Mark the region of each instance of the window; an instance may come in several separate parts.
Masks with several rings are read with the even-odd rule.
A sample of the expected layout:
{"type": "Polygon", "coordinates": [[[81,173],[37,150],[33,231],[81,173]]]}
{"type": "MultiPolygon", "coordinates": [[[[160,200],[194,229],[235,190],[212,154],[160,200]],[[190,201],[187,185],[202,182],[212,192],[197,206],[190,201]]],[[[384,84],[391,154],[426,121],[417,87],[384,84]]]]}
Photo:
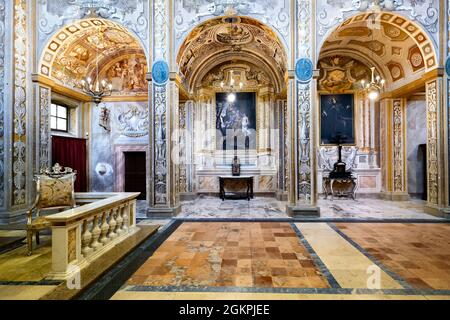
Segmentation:
{"type": "Polygon", "coordinates": [[[69,128],[69,112],[68,107],[60,105],[54,104],[52,102],[51,107],[51,118],[50,116],[51,124],[51,129],[54,130],[68,132],[69,128]]]}

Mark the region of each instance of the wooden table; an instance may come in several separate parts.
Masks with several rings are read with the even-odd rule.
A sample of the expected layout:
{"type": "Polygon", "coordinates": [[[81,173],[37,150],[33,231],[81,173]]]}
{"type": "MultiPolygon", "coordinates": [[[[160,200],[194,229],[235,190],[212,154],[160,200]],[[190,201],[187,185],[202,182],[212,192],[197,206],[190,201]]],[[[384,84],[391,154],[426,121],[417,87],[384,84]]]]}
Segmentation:
{"type": "Polygon", "coordinates": [[[254,195],[253,187],[254,183],[254,176],[219,176],[220,193],[220,197],[224,202],[225,198],[227,198],[225,189],[225,185],[224,187],[226,181],[231,181],[235,182],[242,181],[246,183],[246,193],[240,197],[230,197],[228,196],[229,199],[243,198],[248,200],[253,199],[254,195]]]}

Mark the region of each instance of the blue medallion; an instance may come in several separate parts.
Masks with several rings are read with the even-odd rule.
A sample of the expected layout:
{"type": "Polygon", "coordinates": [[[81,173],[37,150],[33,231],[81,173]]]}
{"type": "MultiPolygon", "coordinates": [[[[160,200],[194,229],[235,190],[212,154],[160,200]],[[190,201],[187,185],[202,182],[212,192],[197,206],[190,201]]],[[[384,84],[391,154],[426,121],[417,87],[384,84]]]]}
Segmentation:
{"type": "Polygon", "coordinates": [[[445,69],[448,77],[450,78],[450,55],[447,59],[445,69]]]}
{"type": "Polygon", "coordinates": [[[167,62],[166,62],[162,60],[157,60],[159,61],[154,62],[152,69],[152,77],[154,82],[159,85],[165,84],[168,81],[169,77],[169,68],[167,62]]]}
{"type": "Polygon", "coordinates": [[[302,83],[306,83],[310,81],[312,79],[313,75],[313,65],[312,61],[308,58],[302,58],[297,61],[295,70],[296,76],[298,81],[302,83]]]}

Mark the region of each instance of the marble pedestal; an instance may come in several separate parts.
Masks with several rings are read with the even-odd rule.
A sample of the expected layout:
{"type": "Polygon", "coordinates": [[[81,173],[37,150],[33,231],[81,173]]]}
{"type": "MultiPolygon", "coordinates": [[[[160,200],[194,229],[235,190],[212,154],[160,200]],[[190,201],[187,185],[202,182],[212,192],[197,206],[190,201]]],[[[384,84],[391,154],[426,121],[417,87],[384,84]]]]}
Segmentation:
{"type": "Polygon", "coordinates": [[[309,206],[293,206],[287,205],[286,208],[286,212],[288,216],[293,217],[320,217],[320,209],[319,207],[309,206]]]}

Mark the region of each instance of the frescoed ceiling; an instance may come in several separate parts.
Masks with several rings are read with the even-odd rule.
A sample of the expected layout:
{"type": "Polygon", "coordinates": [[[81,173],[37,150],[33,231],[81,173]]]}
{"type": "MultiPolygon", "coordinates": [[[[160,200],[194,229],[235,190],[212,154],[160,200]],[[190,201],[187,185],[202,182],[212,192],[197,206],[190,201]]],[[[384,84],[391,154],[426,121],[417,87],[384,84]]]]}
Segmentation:
{"type": "Polygon", "coordinates": [[[330,34],[324,43],[320,57],[338,55],[344,55],[358,59],[370,66],[375,66],[378,72],[386,79],[388,86],[392,89],[403,85],[421,77],[425,71],[431,69],[437,65],[431,43],[423,33],[413,25],[402,19],[389,14],[384,14],[372,21],[370,14],[364,14],[346,21],[330,34]]]}
{"type": "Polygon", "coordinates": [[[244,17],[234,17],[233,24],[225,17],[207,21],[194,29],[189,35],[181,47],[177,59],[179,70],[184,79],[189,91],[192,93],[196,86],[201,85],[204,77],[207,73],[218,65],[230,61],[245,61],[259,66],[270,78],[276,92],[281,92],[284,86],[287,69],[287,57],[283,46],[275,33],[269,28],[253,19],[244,17]]]}
{"type": "Polygon", "coordinates": [[[113,84],[113,93],[117,95],[137,93],[147,94],[146,76],[147,66],[145,54],[140,44],[125,28],[109,21],[98,19],[82,20],[79,24],[69,26],[60,31],[48,45],[41,62],[41,73],[50,77],[64,86],[72,88],[80,88],[80,81],[86,77],[91,77],[94,81],[98,77],[100,81],[106,79],[113,84]]]}

